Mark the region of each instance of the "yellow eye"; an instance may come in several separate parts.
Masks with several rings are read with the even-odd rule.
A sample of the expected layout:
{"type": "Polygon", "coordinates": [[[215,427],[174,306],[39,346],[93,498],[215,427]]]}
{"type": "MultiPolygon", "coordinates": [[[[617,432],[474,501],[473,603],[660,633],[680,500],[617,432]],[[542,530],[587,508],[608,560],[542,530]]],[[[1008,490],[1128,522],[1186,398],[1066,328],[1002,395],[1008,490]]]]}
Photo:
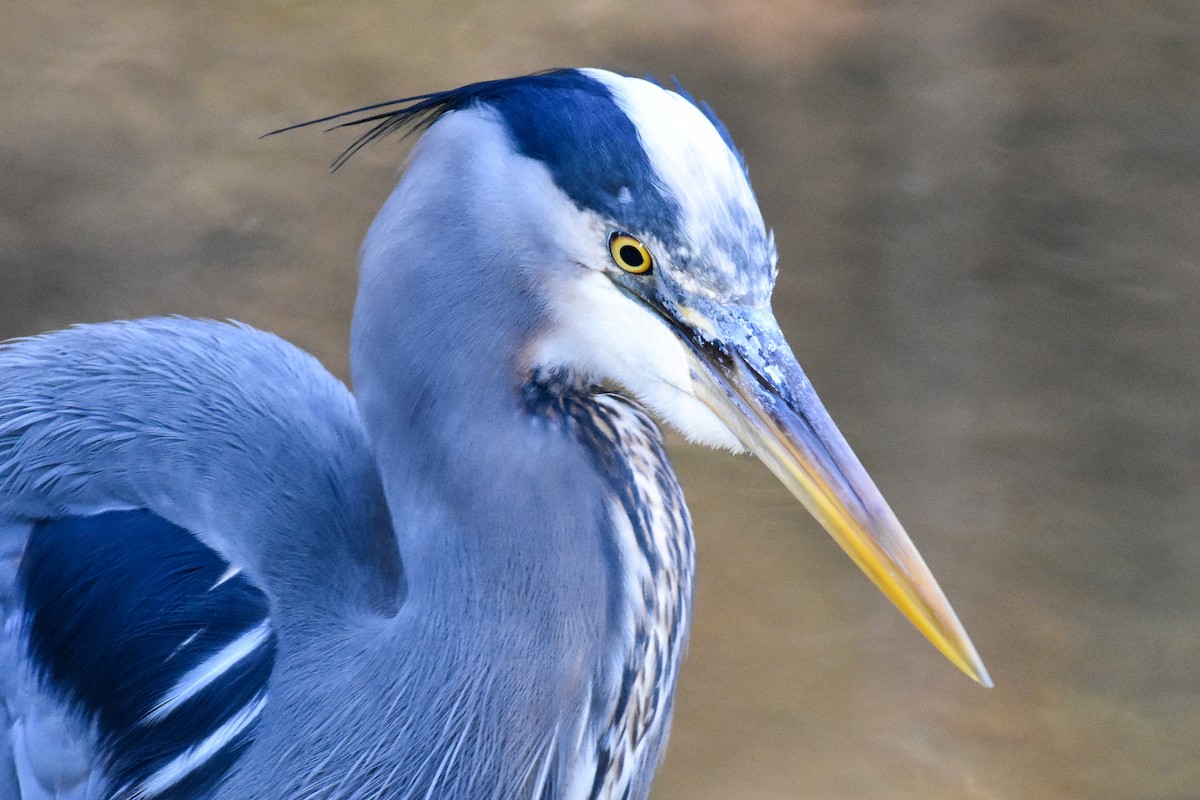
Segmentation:
{"type": "Polygon", "coordinates": [[[627,272],[634,274],[644,274],[651,270],[653,263],[652,256],[646,247],[638,240],[627,234],[618,232],[612,234],[609,241],[610,254],[616,264],[627,272]]]}

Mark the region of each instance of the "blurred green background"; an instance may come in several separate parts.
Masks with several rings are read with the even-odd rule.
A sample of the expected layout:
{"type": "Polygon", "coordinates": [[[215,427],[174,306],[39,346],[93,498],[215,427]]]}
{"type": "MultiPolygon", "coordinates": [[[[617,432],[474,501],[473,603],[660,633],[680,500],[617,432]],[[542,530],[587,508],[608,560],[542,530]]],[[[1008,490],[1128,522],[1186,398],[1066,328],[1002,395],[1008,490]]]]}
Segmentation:
{"type": "Polygon", "coordinates": [[[559,65],[592,65],[679,80],[719,112],[742,148],[782,258],[775,308],[814,385],[933,567],[991,669],[997,688],[978,689],[921,640],[757,462],[672,444],[697,525],[699,572],[694,633],[681,684],[675,729],[656,798],[1046,798],[1183,800],[1200,794],[1200,4],[1188,2],[944,2],[848,0],[676,0],[648,6],[620,0],[457,2],[5,2],[0,27],[0,339],[90,321],[168,313],[236,318],[283,334],[344,376],[358,241],[392,185],[406,146],[391,141],[369,148],[332,177],[325,168],[351,137],[308,130],[261,141],[259,134],[289,123],[395,97],[559,65]]]}

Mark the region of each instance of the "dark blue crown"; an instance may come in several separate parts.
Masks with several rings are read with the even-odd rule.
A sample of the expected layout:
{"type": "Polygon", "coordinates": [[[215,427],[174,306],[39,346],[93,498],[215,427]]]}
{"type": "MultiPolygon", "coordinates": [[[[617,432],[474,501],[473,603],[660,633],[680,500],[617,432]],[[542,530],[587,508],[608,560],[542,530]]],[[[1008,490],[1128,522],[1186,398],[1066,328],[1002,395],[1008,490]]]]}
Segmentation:
{"type": "MultiPolygon", "coordinates": [[[[660,185],[634,124],[617,104],[606,84],[577,69],[558,69],[531,75],[476,83],[447,91],[419,95],[339,113],[286,129],[344,119],[332,128],[372,125],[332,163],[335,170],[366,145],[394,133],[406,135],[425,129],[448,112],[484,105],[494,109],[506,125],[519,152],[546,165],[558,186],[576,203],[637,230],[653,229],[659,235],[678,224],[679,207],[660,185]]],[[[707,104],[696,101],[676,84],[677,90],[704,113],[740,160],[726,129],[707,104]]]]}

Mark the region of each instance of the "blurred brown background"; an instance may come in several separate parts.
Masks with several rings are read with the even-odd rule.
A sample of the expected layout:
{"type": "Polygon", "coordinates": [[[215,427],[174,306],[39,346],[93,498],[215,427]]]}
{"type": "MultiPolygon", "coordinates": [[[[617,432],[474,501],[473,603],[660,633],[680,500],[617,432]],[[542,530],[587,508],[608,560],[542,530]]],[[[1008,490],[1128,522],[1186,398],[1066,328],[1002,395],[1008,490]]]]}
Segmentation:
{"type": "Polygon", "coordinates": [[[782,257],[775,308],[818,390],[933,566],[988,663],[998,688],[984,692],[954,670],[904,622],[755,461],[674,446],[696,522],[700,563],[696,622],[672,739],[656,798],[1046,798],[1183,800],[1200,796],[1200,4],[1181,2],[944,2],[848,0],[678,0],[649,7],[621,0],[458,2],[3,2],[0,29],[0,339],[80,322],[166,313],[236,318],[282,333],[343,375],[358,241],[392,184],[405,147],[392,141],[368,149],[333,177],[325,168],[350,137],[305,131],[260,141],[259,134],[285,124],[380,100],[558,65],[593,65],[678,79],[717,109],[742,147],[782,257]]]}

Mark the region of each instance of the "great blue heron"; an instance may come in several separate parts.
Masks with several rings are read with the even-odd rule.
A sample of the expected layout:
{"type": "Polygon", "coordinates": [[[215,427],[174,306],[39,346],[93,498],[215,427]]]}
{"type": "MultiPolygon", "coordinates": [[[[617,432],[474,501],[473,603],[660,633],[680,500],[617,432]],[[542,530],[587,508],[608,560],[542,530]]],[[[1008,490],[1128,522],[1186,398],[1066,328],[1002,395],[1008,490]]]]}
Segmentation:
{"type": "Polygon", "coordinates": [[[271,335],[240,325],[172,318],[87,326],[9,343],[0,350],[0,589],[6,623],[0,645],[0,798],[645,798],[665,740],[690,612],[693,552],[688,512],[649,411],[697,443],[759,455],[894,603],[958,666],[985,685],[986,671],[932,576],[821,405],[784,340],[769,307],[777,258],[737,150],[708,107],[652,83],[596,70],[569,69],[477,84],[353,112],[372,127],[348,151],[394,131],[424,129],[406,171],[366,236],[351,344],[354,396],[311,357],[271,335]]]}

